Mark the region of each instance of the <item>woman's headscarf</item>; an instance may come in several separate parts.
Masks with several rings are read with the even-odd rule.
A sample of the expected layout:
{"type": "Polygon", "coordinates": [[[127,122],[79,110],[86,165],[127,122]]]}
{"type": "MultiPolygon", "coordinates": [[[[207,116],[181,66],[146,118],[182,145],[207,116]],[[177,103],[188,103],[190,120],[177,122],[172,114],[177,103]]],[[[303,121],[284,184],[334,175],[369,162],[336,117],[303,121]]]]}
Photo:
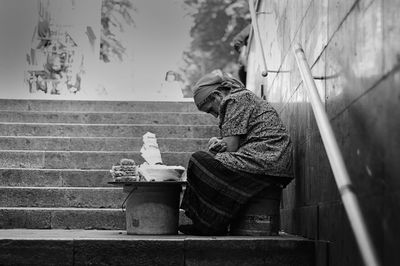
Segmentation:
{"type": "Polygon", "coordinates": [[[204,104],[208,96],[215,91],[220,87],[228,87],[234,89],[245,89],[244,85],[241,82],[230,75],[219,70],[214,71],[205,75],[196,83],[192,89],[194,96],[194,101],[197,107],[200,108],[200,106],[204,104]]]}

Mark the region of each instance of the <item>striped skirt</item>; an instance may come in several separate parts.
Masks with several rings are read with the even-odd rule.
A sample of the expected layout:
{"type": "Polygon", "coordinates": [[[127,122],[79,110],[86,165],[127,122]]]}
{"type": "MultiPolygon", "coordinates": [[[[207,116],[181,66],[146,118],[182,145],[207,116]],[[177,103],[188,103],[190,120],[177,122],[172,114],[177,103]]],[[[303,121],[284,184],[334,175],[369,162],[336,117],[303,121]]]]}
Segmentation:
{"type": "Polygon", "coordinates": [[[267,187],[275,183],[270,176],[262,175],[256,175],[248,173],[240,173],[227,168],[219,161],[215,159],[209,152],[199,151],[192,155],[189,162],[187,172],[187,187],[183,197],[181,207],[185,212],[186,216],[192,220],[195,227],[198,231],[205,235],[222,235],[227,233],[228,226],[249,199],[267,187]]]}

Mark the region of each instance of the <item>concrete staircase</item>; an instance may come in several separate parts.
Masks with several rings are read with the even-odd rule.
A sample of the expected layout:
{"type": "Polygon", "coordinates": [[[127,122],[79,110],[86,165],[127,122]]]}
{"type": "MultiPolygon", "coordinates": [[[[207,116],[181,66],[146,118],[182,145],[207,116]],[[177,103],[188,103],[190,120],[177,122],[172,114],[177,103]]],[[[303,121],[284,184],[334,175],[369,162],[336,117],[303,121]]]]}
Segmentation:
{"type": "Polygon", "coordinates": [[[157,135],[164,161],[170,165],[186,165],[189,157],[192,152],[203,148],[207,141],[207,137],[218,134],[216,122],[212,117],[198,112],[192,103],[142,102],[117,102],[0,100],[0,228],[59,229],[125,229],[124,214],[120,208],[125,196],[121,189],[110,186],[106,182],[111,181],[108,169],[122,158],[132,158],[138,163],[143,162],[139,151],[142,145],[142,135],[149,130],[157,135]]]}
{"type": "Polygon", "coordinates": [[[76,230],[15,230],[0,231],[3,236],[0,240],[0,265],[55,265],[59,266],[84,265],[142,265],[151,266],[155,265],[186,266],[262,266],[302,266],[323,265],[314,263],[315,249],[315,242],[292,236],[268,237],[200,237],[179,235],[175,236],[131,236],[118,231],[76,230]]]}
{"type": "Polygon", "coordinates": [[[148,131],[156,133],[165,164],[186,166],[190,153],[204,148],[209,137],[218,135],[217,121],[210,116],[198,112],[193,103],[151,102],[107,102],[28,100],[0,100],[0,265],[316,265],[316,243],[301,238],[283,235],[278,237],[233,237],[147,236],[127,236],[125,230],[125,213],[121,211],[121,205],[126,196],[121,189],[108,185],[110,167],[122,158],[132,158],[138,163],[143,162],[139,152],[142,142],[142,135],[148,131]]]}

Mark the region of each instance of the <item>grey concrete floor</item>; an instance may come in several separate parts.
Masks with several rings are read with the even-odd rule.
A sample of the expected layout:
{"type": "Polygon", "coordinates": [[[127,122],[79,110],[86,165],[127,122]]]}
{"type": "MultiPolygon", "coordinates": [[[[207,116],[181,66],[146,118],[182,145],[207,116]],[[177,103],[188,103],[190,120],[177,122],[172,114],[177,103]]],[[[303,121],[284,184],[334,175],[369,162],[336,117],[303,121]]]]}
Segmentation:
{"type": "Polygon", "coordinates": [[[177,235],[127,235],[126,231],[122,230],[58,230],[54,229],[50,230],[37,229],[7,229],[3,230],[0,230],[0,239],[31,240],[86,240],[164,240],[180,240],[184,239],[225,240],[289,240],[305,240],[304,238],[283,233],[278,236],[262,236],[258,237],[250,236],[203,236],[177,235]]]}

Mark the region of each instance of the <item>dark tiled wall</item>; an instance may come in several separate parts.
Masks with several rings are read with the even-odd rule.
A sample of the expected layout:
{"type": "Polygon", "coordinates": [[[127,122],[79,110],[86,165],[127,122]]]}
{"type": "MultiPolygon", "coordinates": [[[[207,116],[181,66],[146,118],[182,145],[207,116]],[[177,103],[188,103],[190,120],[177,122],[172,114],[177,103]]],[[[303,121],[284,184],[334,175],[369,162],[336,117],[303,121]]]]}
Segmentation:
{"type": "Polygon", "coordinates": [[[253,40],[250,51],[249,78],[248,87],[258,92],[262,83],[269,101],[274,102],[294,141],[296,161],[295,166],[296,180],[290,184],[284,192],[281,216],[283,230],[311,238],[331,241],[329,260],[329,265],[363,265],[345,212],[336,185],[312,111],[306,90],[303,85],[291,48],[296,41],[302,45],[314,76],[326,76],[325,80],[316,80],[318,89],[342,152],[374,242],[384,265],[400,265],[397,244],[400,240],[400,17],[400,2],[396,0],[305,0],[299,1],[261,0],[258,10],[258,18],[269,69],[278,70],[280,73],[270,73],[267,78],[259,78],[263,69],[258,45],[253,40]]]}

